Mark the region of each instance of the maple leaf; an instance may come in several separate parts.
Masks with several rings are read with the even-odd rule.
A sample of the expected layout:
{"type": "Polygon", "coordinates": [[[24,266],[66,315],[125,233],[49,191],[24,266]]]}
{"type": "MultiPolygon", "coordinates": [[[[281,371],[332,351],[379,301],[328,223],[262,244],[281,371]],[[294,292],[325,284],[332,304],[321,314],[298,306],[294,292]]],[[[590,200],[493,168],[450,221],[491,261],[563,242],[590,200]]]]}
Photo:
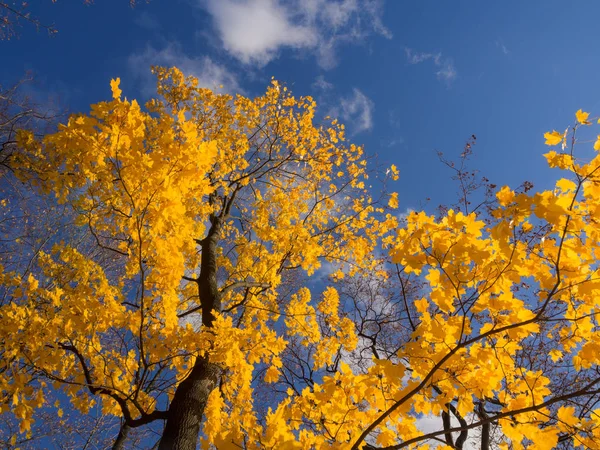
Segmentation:
{"type": "Polygon", "coordinates": [[[591,123],[592,122],[588,121],[589,113],[587,112],[583,112],[580,108],[576,113],[576,119],[578,123],[585,125],[590,125],[591,123]]]}
{"type": "Polygon", "coordinates": [[[563,140],[564,139],[564,135],[563,134],[559,132],[554,130],[555,131],[545,133],[544,138],[546,139],[545,144],[551,146],[560,144],[563,140]]]}

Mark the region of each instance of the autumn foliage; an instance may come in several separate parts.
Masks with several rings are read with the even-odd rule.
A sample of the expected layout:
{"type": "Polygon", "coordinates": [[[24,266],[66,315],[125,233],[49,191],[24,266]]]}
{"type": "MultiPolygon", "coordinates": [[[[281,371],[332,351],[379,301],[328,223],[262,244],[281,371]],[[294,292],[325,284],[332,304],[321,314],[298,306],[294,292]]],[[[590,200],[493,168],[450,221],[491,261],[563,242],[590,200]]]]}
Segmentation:
{"type": "MultiPolygon", "coordinates": [[[[25,130],[19,134],[19,147],[10,160],[11,169],[35,199],[44,199],[63,212],[60,230],[37,230],[31,245],[11,230],[1,244],[0,382],[3,412],[17,418],[25,435],[39,411],[74,409],[85,415],[96,402],[126,430],[160,424],[162,448],[195,449],[198,441],[204,448],[337,449],[464,448],[541,449],[569,446],[600,449],[600,420],[595,406],[600,392],[600,336],[596,319],[600,306],[599,256],[600,156],[578,159],[579,135],[593,124],[587,113],[578,111],[574,127],[545,135],[548,145],[559,146],[545,155],[549,165],[564,174],[548,192],[502,187],[483,210],[450,209],[439,218],[420,210],[398,220],[396,192],[372,199],[363,149],[345,141],[344,127],[335,120],[315,126],[315,102],[309,97],[296,98],[274,80],[263,96],[253,99],[214,93],[175,69],[157,68],[158,96],[144,107],[123,97],[118,79],[111,82],[113,99],[93,105],[90,113],[77,115],[41,140],[25,130]],[[418,424],[423,417],[440,418],[437,430],[423,431],[418,424]],[[20,259],[17,248],[35,248],[20,259]]],[[[2,201],[3,217],[16,217],[32,207],[7,190],[2,201]]],[[[389,176],[399,176],[393,165],[389,176]]]]}

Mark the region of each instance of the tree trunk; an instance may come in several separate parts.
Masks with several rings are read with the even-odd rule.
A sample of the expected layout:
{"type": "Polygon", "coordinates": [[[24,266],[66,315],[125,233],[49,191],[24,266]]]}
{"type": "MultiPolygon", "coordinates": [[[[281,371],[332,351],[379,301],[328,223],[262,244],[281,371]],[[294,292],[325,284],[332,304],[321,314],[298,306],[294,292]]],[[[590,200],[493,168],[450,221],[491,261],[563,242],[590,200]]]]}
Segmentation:
{"type": "Polygon", "coordinates": [[[166,426],[158,448],[160,450],[196,450],[200,426],[207,400],[211,392],[218,384],[222,371],[220,367],[209,362],[207,357],[199,357],[196,362],[190,375],[179,385],[169,408],[166,426]]]}
{"type": "Polygon", "coordinates": [[[122,423],[120,427],[118,435],[113,445],[112,450],[124,450],[125,448],[125,443],[130,429],[128,425],[124,423],[122,423]]]}
{"type": "Polygon", "coordinates": [[[445,440],[447,445],[451,447],[454,447],[454,443],[452,434],[449,430],[451,429],[451,420],[450,415],[448,411],[442,411],[442,417],[443,425],[445,433],[445,440]]]}
{"type": "Polygon", "coordinates": [[[490,425],[491,424],[487,423],[482,426],[481,445],[481,450],[489,450],[490,446],[490,425]]]}
{"type": "MultiPolygon", "coordinates": [[[[205,408],[209,395],[218,385],[223,371],[221,367],[209,361],[209,355],[198,357],[190,374],[178,386],[168,411],[166,424],[158,450],[196,450],[199,431],[205,408]]],[[[199,242],[202,248],[200,274],[197,280],[198,290],[202,312],[202,321],[203,327],[211,327],[214,320],[213,312],[221,312],[221,298],[217,282],[217,261],[216,263],[218,237],[221,221],[219,217],[212,217],[212,225],[206,237],[199,242]]]]}
{"type": "MultiPolygon", "coordinates": [[[[489,450],[490,446],[490,437],[491,425],[489,422],[482,425],[481,440],[481,450],[489,450]]],[[[479,419],[483,420],[489,419],[485,411],[483,400],[479,405],[478,411],[479,419]]]]}

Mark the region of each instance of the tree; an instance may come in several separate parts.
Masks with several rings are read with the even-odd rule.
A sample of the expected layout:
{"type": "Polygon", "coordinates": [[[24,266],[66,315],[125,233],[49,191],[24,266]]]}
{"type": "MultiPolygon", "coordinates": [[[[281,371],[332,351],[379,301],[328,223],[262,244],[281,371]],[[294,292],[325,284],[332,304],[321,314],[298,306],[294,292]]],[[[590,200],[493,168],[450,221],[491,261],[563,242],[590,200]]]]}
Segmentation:
{"type": "Polygon", "coordinates": [[[11,299],[2,312],[8,326],[20,317],[25,322],[10,329],[2,344],[8,363],[3,373],[12,379],[4,393],[15,402],[15,414],[21,417],[23,430],[28,428],[33,406],[41,404],[47,381],[32,386],[28,374],[43,377],[62,387],[83,412],[90,402],[81,391],[100,397],[105,411],[122,415],[127,426],[137,427],[158,419],[167,419],[161,447],[195,448],[202,413],[211,392],[219,384],[220,400],[229,403],[232,415],[244,418],[240,430],[257,422],[252,409],[251,375],[255,365],[268,364],[277,366],[284,343],[272,325],[281,312],[279,292],[293,272],[301,269],[312,274],[322,259],[364,265],[375,243],[374,231],[369,230],[371,202],[364,189],[365,167],[360,147],[343,145],[343,127],[334,123],[325,129],[313,126],[314,102],[309,98],[295,99],[275,82],[264,96],[254,100],[217,94],[197,87],[195,78],[185,79],[178,70],[157,69],[161,99],[150,102],[146,114],[135,101],[122,100],[117,80],[112,82],[114,100],[93,106],[91,116],[75,116],[56,133],[39,142],[29,133],[21,133],[22,152],[12,161],[22,177],[38,185],[42,196],[54,192],[60,203],[71,205],[77,224],[85,226],[100,255],[90,256],[75,246],[56,243],[51,250],[39,252],[35,271],[26,278],[6,273],[4,283],[11,299]]]}
{"type": "MultiPolygon", "coordinates": [[[[28,75],[6,89],[0,86],[0,183],[2,194],[2,207],[0,213],[0,248],[3,269],[27,276],[40,250],[51,247],[52,243],[67,239],[80,245],[84,236],[81,229],[70,227],[73,217],[68,205],[58,205],[51,197],[38,195],[29,183],[21,183],[15,176],[14,155],[18,150],[16,144],[17,130],[28,129],[40,138],[55,128],[58,120],[65,117],[47,105],[43,107],[33,102],[26,94],[28,84],[35,81],[28,75]]],[[[36,413],[37,420],[27,435],[19,433],[19,420],[8,412],[0,414],[0,447],[5,448],[44,448],[77,449],[94,447],[106,448],[119,430],[119,421],[113,416],[103,415],[99,407],[94,407],[84,416],[74,411],[66,410],[57,416],[56,408],[44,408],[36,413]]],[[[129,433],[128,446],[133,445],[151,430],[129,433]]],[[[46,393],[45,405],[52,405],[59,398],[53,398],[53,393],[46,393]]],[[[2,291],[1,305],[8,300],[2,291]]]]}
{"type": "MultiPolygon", "coordinates": [[[[550,165],[570,172],[573,180],[560,179],[555,190],[530,195],[531,183],[525,183],[520,193],[505,187],[497,193],[498,205],[487,215],[484,209],[477,215],[449,210],[437,219],[422,212],[410,214],[395,240],[389,244],[391,261],[398,264],[396,297],[410,301],[417,293],[414,316],[409,305],[390,314],[391,295],[369,282],[370,297],[381,306],[374,308],[367,302],[372,317],[362,313],[359,330],[367,323],[373,331],[366,335],[374,356],[373,365],[356,378],[356,368],[307,391],[285,418],[309,415],[311,402],[322,403],[329,395],[352,399],[352,404],[336,401],[336,414],[328,413],[326,423],[336,432],[355,436],[348,440],[350,448],[410,448],[433,438],[451,448],[463,448],[470,430],[479,429],[477,448],[492,448],[492,426],[499,426],[496,446],[508,448],[554,448],[561,445],[599,448],[596,407],[599,381],[595,348],[597,295],[597,222],[594,217],[599,156],[586,163],[574,160],[575,135],[582,126],[590,124],[587,113],[577,112],[578,123],[571,131],[569,153],[549,152],[546,156],[550,165]],[[415,429],[415,418],[422,413],[441,416],[443,427],[428,434],[415,429]],[[417,286],[420,292],[407,291],[409,276],[416,276],[424,285],[417,286]],[[410,339],[403,343],[402,328],[413,329],[410,339]],[[389,340],[394,335],[401,345],[389,340]]],[[[546,143],[567,146],[566,133],[548,133],[546,143]]],[[[600,137],[593,146],[600,151],[600,137]]],[[[469,201],[459,202],[467,210],[469,201]]],[[[383,283],[389,289],[391,277],[383,283]]],[[[466,181],[461,171],[458,181],[466,181]]],[[[475,204],[490,205],[486,200],[475,204]]]]}
{"type": "MultiPolygon", "coordinates": [[[[569,153],[548,152],[549,165],[568,171],[573,180],[559,179],[555,190],[532,194],[529,184],[516,192],[505,186],[478,212],[451,208],[438,217],[413,211],[402,225],[388,210],[398,207],[397,193],[389,194],[387,207],[372,199],[365,185],[368,175],[362,149],[345,142],[343,126],[332,120],[320,127],[314,124],[315,104],[310,97],[295,98],[275,80],[264,95],[253,99],[212,93],[175,69],[156,68],[159,98],[147,102],[146,108],[122,98],[118,80],[111,81],[113,100],[93,105],[90,115],[77,115],[41,141],[24,131],[10,163],[19,179],[31,184],[36,196],[64,207],[63,224],[74,231],[43,244],[27,266],[4,264],[1,281],[4,298],[0,319],[1,381],[4,410],[11,409],[25,434],[46,397],[57,391],[84,415],[93,401],[124,424],[115,445],[122,445],[128,429],[166,422],[158,448],[195,449],[199,439],[204,448],[422,448],[435,439],[445,448],[463,448],[472,430],[477,430],[480,447],[548,449],[567,442],[592,448],[600,447],[596,405],[599,389],[596,313],[598,307],[597,220],[599,155],[584,163],[574,160],[575,134],[589,124],[587,113],[578,112],[569,153]],[[441,417],[440,431],[420,432],[417,419],[424,414],[441,417]],[[312,281],[323,262],[332,273],[330,282],[312,281]]],[[[565,143],[565,134],[548,133],[548,144],[565,143]]],[[[465,196],[473,190],[463,177],[465,196]]]]}

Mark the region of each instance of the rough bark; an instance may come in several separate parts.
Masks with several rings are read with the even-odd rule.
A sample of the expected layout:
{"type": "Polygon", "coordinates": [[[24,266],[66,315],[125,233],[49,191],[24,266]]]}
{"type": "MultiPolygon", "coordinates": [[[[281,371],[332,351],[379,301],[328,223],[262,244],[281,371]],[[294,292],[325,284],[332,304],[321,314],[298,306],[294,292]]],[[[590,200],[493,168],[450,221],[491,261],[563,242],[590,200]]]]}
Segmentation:
{"type": "MultiPolygon", "coordinates": [[[[208,355],[197,358],[191,373],[177,388],[168,412],[166,425],[158,449],[163,450],[196,450],[200,426],[209,395],[218,385],[222,372],[222,368],[210,362],[208,355]]],[[[216,277],[217,271],[217,254],[218,236],[221,220],[213,216],[211,228],[206,237],[199,242],[202,249],[200,274],[197,280],[200,302],[202,309],[202,324],[206,327],[211,327],[214,320],[213,312],[218,312],[221,308],[221,295],[219,291],[216,277]]]]}
{"type": "Polygon", "coordinates": [[[125,444],[130,428],[126,423],[122,423],[120,427],[119,432],[112,447],[112,450],[122,450],[126,449],[125,444]]]}
{"type": "Polygon", "coordinates": [[[178,387],[169,409],[167,421],[158,450],[196,450],[200,426],[208,397],[212,391],[217,385],[222,372],[220,367],[209,362],[207,357],[198,358],[190,375],[178,387]]]}
{"type": "Polygon", "coordinates": [[[201,258],[201,269],[198,281],[198,287],[202,310],[202,324],[206,327],[211,327],[214,319],[213,311],[221,312],[221,295],[218,288],[217,279],[217,256],[218,234],[221,222],[219,219],[215,219],[208,234],[201,242],[202,251],[201,258]]]}

